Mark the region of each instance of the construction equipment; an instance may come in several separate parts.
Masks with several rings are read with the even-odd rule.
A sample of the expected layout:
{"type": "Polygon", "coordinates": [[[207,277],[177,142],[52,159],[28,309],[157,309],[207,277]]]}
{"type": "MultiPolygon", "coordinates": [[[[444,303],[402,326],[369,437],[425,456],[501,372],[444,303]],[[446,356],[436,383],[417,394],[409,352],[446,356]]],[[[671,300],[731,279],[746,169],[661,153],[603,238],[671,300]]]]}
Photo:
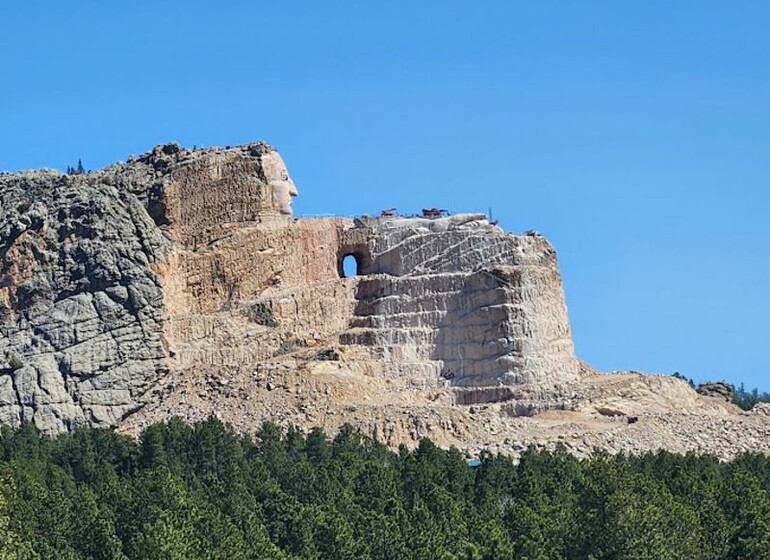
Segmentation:
{"type": "Polygon", "coordinates": [[[422,208],[422,217],[435,218],[449,215],[448,211],[444,209],[432,208],[422,208]]]}
{"type": "Polygon", "coordinates": [[[383,217],[390,217],[395,216],[396,212],[396,208],[388,208],[390,209],[386,209],[382,210],[380,216],[383,217]]]}

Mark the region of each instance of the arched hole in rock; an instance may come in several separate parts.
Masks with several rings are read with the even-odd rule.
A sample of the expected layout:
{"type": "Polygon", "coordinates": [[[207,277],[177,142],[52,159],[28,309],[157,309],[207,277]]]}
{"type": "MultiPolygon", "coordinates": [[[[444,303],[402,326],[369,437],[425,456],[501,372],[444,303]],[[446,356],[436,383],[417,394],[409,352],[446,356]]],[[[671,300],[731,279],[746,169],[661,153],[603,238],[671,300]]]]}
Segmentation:
{"type": "Polygon", "coordinates": [[[344,278],[367,275],[372,273],[372,258],[368,247],[363,244],[348,244],[339,248],[337,252],[337,265],[339,277],[344,278]]]}
{"type": "Polygon", "coordinates": [[[343,256],[340,268],[341,277],[346,278],[356,276],[362,274],[362,265],[360,256],[351,253],[343,256]]]}

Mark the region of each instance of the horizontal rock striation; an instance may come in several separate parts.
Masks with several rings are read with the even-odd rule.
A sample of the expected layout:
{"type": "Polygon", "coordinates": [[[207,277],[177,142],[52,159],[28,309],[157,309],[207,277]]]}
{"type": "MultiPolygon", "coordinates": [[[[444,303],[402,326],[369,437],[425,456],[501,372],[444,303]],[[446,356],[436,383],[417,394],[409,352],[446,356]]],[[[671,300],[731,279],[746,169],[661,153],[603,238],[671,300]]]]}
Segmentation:
{"type": "Polygon", "coordinates": [[[266,360],[285,359],[300,350],[339,345],[351,348],[362,365],[425,387],[491,388],[474,395],[464,390],[457,401],[477,401],[509,393],[494,388],[519,384],[557,384],[578,377],[554,250],[542,237],[508,235],[480,215],[471,214],[432,218],[292,219],[290,199],[298,193],[279,155],[267,144],[259,143],[229,149],[185,150],[172,143],[96,172],[76,176],[46,171],[0,176],[2,203],[0,311],[0,422],[32,421],[48,432],[68,430],[82,423],[113,427],[132,413],[159,400],[169,371],[209,376],[225,368],[255,367],[266,360]],[[343,279],[342,259],[350,253],[358,260],[359,276],[343,279]]]}
{"type": "Polygon", "coordinates": [[[768,413],[760,406],[743,415],[729,401],[729,387],[714,383],[697,392],[679,378],[635,374],[599,375],[575,358],[555,249],[539,234],[511,235],[476,213],[429,217],[293,218],[291,204],[298,191],[276,150],[260,142],[235,148],[187,150],[171,143],[93,173],[68,175],[48,170],[0,175],[0,425],[31,421],[48,434],[70,431],[83,424],[138,432],[144,425],[177,415],[193,421],[213,414],[247,432],[269,419],[307,429],[318,426],[332,432],[346,421],[392,447],[429,437],[441,445],[457,445],[475,457],[482,447],[516,455],[532,443],[551,449],[561,444],[580,457],[597,447],[613,452],[666,448],[678,451],[713,451],[726,458],[746,449],[770,452],[768,413]],[[352,255],[358,274],[347,278],[342,262],[352,255]]]}
{"type": "MultiPolygon", "coordinates": [[[[555,252],[542,236],[511,236],[488,222],[483,215],[463,214],[430,219],[418,218],[389,218],[358,221],[357,228],[346,231],[347,252],[357,257],[371,273],[361,279],[356,296],[357,302],[351,328],[341,336],[341,343],[373,347],[384,360],[432,362],[442,377],[459,387],[490,387],[521,384],[559,384],[577,379],[578,372],[555,252]]],[[[506,391],[488,392],[505,396],[506,391]]]]}

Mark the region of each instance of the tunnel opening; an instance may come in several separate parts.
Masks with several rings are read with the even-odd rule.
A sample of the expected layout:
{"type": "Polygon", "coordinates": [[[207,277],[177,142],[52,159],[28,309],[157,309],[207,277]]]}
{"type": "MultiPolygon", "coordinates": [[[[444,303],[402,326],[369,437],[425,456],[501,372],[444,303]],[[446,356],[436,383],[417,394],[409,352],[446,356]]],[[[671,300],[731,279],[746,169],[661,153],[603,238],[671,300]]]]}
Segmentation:
{"type": "Polygon", "coordinates": [[[361,273],[361,266],[358,258],[353,254],[349,254],[344,256],[342,262],[342,272],[341,276],[344,278],[360,275],[361,273]]]}
{"type": "Polygon", "coordinates": [[[338,253],[338,270],[340,278],[347,278],[369,274],[371,271],[371,258],[367,247],[353,247],[349,246],[341,249],[338,253]]]}

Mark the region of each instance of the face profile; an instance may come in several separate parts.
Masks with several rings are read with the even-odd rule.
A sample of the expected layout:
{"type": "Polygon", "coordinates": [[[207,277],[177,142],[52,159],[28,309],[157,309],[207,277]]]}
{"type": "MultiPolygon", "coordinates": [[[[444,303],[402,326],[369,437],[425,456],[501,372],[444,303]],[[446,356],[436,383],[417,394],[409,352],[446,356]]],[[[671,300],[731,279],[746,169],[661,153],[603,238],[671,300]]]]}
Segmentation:
{"type": "Polygon", "coordinates": [[[271,151],[260,156],[265,177],[268,185],[271,188],[274,202],[280,214],[292,216],[292,198],[298,195],[297,189],[289,175],[286,167],[280,155],[275,151],[271,151]]]}

